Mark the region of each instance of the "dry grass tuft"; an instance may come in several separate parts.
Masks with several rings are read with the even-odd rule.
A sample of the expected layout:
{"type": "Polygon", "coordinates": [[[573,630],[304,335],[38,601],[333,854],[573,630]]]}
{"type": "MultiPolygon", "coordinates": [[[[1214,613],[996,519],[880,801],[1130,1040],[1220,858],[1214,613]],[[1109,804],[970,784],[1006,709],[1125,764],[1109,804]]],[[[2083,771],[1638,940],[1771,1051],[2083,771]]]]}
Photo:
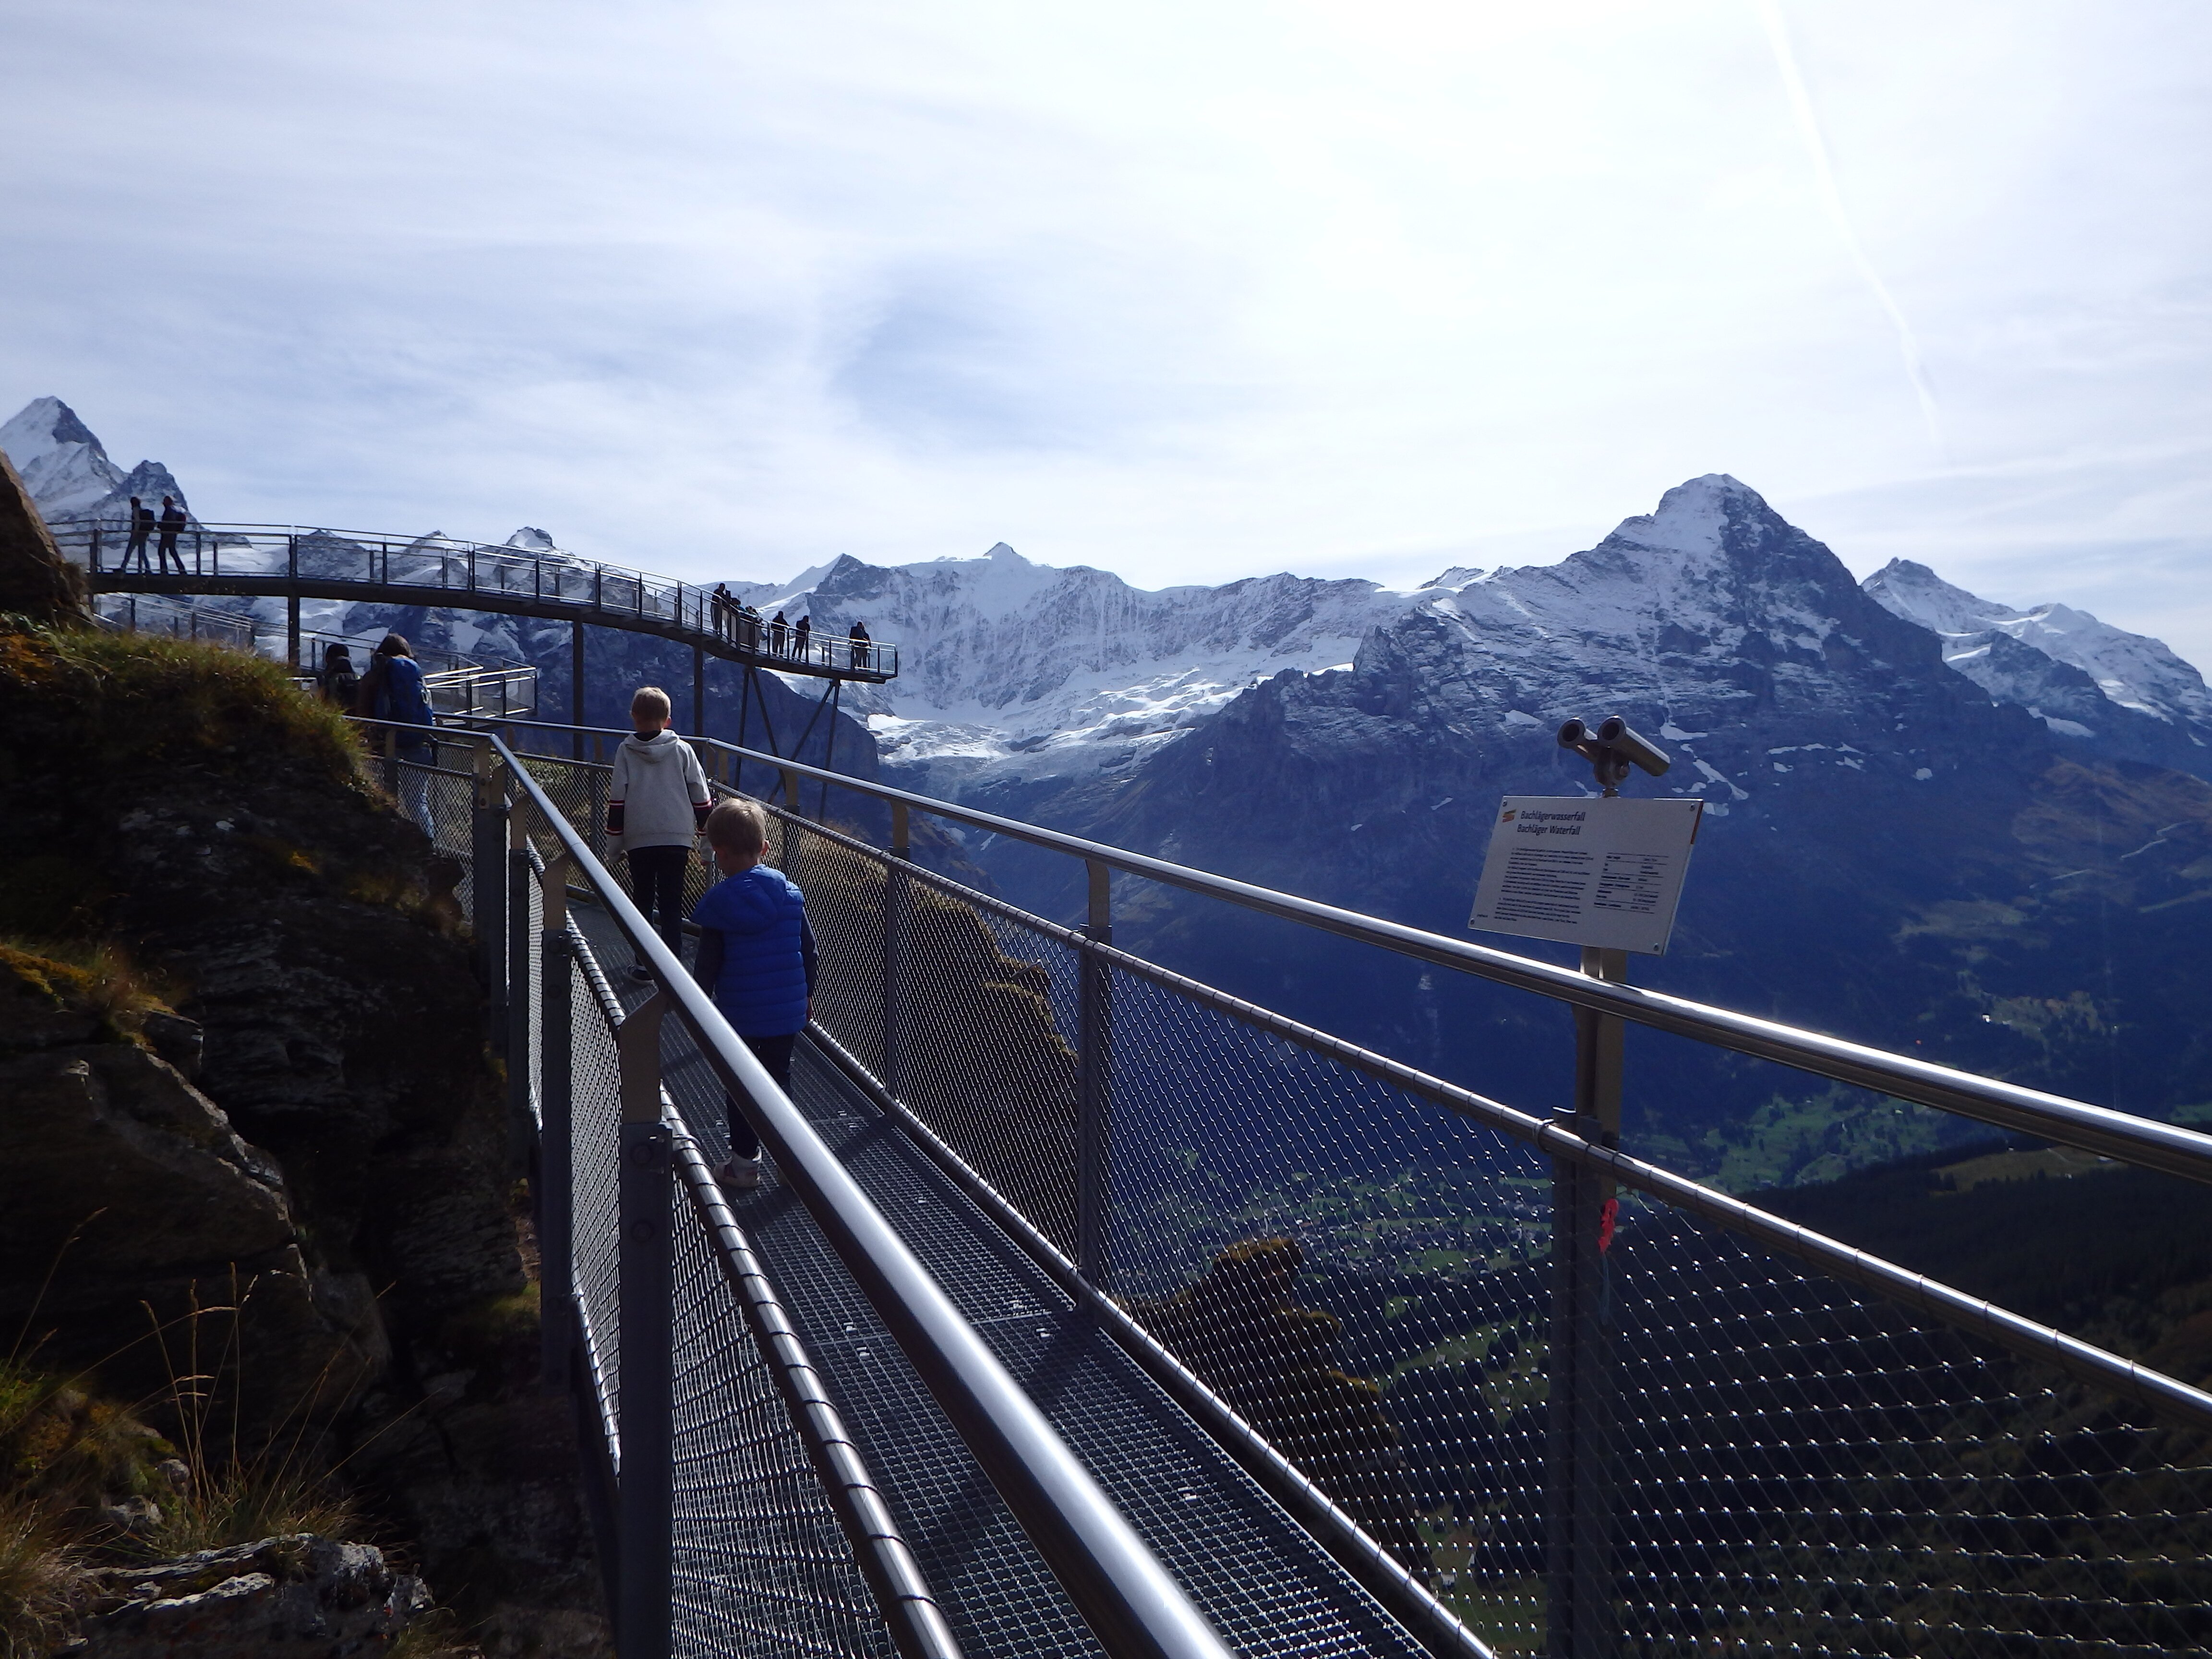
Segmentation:
{"type": "Polygon", "coordinates": [[[46,1000],[57,1007],[77,1006],[94,1013],[100,1022],[95,1041],[143,1042],[143,1028],[148,1015],[173,1012],[182,990],[167,977],[142,971],[121,946],[110,943],[28,939],[0,934],[0,986],[12,977],[18,990],[46,1000]]]}
{"type": "Polygon", "coordinates": [[[0,1492],[0,1659],[27,1659],[52,1651],[73,1626],[75,1595],[84,1565],[72,1541],[70,1528],[47,1505],[23,1495],[0,1492]]]}

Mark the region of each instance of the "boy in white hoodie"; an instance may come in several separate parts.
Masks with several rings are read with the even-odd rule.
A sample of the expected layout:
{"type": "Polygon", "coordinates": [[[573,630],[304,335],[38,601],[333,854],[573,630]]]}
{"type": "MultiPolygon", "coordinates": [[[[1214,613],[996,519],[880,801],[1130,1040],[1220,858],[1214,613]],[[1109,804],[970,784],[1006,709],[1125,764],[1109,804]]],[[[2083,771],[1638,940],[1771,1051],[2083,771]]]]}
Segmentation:
{"type": "MultiPolygon", "coordinates": [[[[703,770],[691,747],[667,729],[673,708],[665,690],[647,685],[635,692],[631,709],[635,734],[618,746],[612,773],[605,823],[611,848],[618,848],[626,857],[634,902],[680,959],[685,871],[712,805],[703,770]]],[[[650,980],[650,971],[641,959],[632,969],[634,979],[650,980]]]]}

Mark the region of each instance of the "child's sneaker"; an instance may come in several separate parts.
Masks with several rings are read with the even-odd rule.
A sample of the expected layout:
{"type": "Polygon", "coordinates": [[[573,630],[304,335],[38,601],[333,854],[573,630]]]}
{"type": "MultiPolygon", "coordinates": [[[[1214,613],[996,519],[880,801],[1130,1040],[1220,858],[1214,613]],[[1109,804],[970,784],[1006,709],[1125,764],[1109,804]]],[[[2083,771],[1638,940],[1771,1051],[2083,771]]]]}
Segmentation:
{"type": "Polygon", "coordinates": [[[640,982],[649,982],[653,977],[652,968],[642,963],[635,963],[630,972],[630,976],[633,981],[640,982]]]}
{"type": "Polygon", "coordinates": [[[715,1179],[725,1190],[745,1191],[758,1188],[762,1180],[762,1159],[757,1155],[750,1158],[732,1158],[726,1161],[715,1170],[715,1179]]]}

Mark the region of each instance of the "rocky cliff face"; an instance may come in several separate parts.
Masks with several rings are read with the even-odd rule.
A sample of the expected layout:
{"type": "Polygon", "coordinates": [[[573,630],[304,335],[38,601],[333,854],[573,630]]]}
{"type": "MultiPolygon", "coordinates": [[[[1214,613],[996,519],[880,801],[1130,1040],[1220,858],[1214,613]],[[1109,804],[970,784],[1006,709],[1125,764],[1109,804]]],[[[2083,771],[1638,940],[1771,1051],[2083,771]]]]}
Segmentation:
{"type": "Polygon", "coordinates": [[[482,1044],[483,1004],[452,890],[457,873],[364,778],[344,723],[292,690],[280,666],[217,649],[15,621],[0,637],[0,935],[12,939],[0,994],[0,1325],[28,1328],[46,1368],[92,1367],[121,1398],[158,1395],[171,1367],[145,1329],[246,1289],[246,1311],[221,1379],[243,1441],[302,1420],[370,1491],[438,1589],[505,1651],[596,1652],[605,1635],[577,1491],[567,1405],[524,1386],[536,1339],[510,1186],[501,1090],[482,1044]]]}

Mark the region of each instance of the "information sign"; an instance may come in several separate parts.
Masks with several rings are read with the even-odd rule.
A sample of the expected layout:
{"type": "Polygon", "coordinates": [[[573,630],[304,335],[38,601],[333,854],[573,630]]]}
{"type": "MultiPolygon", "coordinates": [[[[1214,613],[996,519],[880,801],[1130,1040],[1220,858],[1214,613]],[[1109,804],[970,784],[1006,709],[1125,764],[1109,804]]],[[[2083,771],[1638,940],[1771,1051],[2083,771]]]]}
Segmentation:
{"type": "Polygon", "coordinates": [[[1662,953],[1670,933],[1704,803],[1693,799],[1508,797],[1503,800],[1493,829],[1469,924],[1471,928],[1651,954],[1662,953]]]}

